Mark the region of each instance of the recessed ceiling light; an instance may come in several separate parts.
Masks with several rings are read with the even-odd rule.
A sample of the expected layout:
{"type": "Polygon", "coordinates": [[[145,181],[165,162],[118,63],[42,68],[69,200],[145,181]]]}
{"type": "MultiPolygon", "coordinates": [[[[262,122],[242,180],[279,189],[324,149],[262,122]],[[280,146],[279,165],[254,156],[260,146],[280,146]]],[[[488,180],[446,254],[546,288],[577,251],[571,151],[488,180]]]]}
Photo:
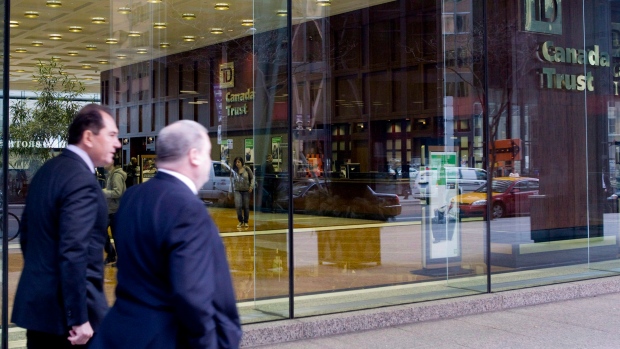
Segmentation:
{"type": "Polygon", "coordinates": [[[14,51],[17,53],[26,53],[27,51],[26,49],[22,48],[18,48],[14,51]]]}
{"type": "Polygon", "coordinates": [[[153,28],[156,29],[165,29],[167,25],[166,23],[162,22],[157,22],[153,24],[153,28]]]}
{"type": "Polygon", "coordinates": [[[51,59],[52,61],[57,62],[61,60],[61,58],[56,56],[52,56],[51,59]]]}
{"type": "Polygon", "coordinates": [[[69,29],[70,32],[74,32],[75,33],[80,32],[84,29],[80,26],[70,26],[69,29]]]}
{"type": "Polygon", "coordinates": [[[34,41],[30,44],[33,46],[38,47],[43,46],[43,42],[39,41],[34,41]]]}
{"type": "Polygon", "coordinates": [[[89,64],[83,64],[81,67],[84,69],[90,69],[92,66],[89,64]]]}
{"type": "Polygon", "coordinates": [[[331,0],[316,0],[317,4],[320,6],[330,6],[331,4],[331,0]]]}
{"type": "Polygon", "coordinates": [[[26,72],[26,71],[22,69],[19,69],[15,71],[18,73],[22,73],[26,72]]]}
{"type": "Polygon", "coordinates": [[[92,23],[95,24],[104,24],[106,21],[104,17],[92,17],[91,20],[92,23]]]}
{"type": "Polygon", "coordinates": [[[170,44],[167,42],[161,42],[159,45],[160,48],[166,48],[170,47],[170,44]]]}
{"type": "Polygon", "coordinates": [[[131,13],[131,8],[126,6],[125,6],[118,8],[118,12],[121,14],[127,14],[131,13]]]}
{"type": "Polygon", "coordinates": [[[149,0],[146,2],[153,3],[160,3],[163,1],[161,0],[149,0]]]}
{"type": "Polygon", "coordinates": [[[243,26],[252,26],[254,25],[254,21],[251,19],[244,19],[243,18],[241,26],[242,25],[243,26]]]}
{"type": "Polygon", "coordinates": [[[61,1],[57,0],[47,0],[46,5],[46,6],[50,7],[55,8],[61,7],[62,5],[61,1]]]}
{"type": "Polygon", "coordinates": [[[110,38],[106,39],[105,43],[108,44],[117,44],[118,42],[118,40],[114,38],[110,38]]]}
{"type": "Polygon", "coordinates": [[[129,37],[140,37],[141,35],[142,34],[138,31],[129,31],[128,34],[129,37]]]}
{"type": "Polygon", "coordinates": [[[195,36],[187,35],[182,37],[182,40],[186,42],[191,42],[195,41],[196,37],[195,36]]]}
{"type": "Polygon", "coordinates": [[[116,56],[118,57],[117,58],[121,59],[125,59],[128,57],[124,54],[120,54],[116,56]]]}
{"type": "Polygon", "coordinates": [[[99,62],[97,63],[102,64],[107,64],[110,62],[107,60],[102,59],[97,61],[99,62]]]}
{"type": "Polygon", "coordinates": [[[91,51],[97,50],[97,46],[95,45],[90,44],[85,46],[86,50],[91,51]]]}
{"type": "Polygon", "coordinates": [[[78,54],[78,52],[76,51],[69,51],[68,50],[67,55],[72,56],[77,56],[78,54]]]}
{"type": "Polygon", "coordinates": [[[145,54],[149,52],[145,49],[137,49],[136,53],[137,52],[139,54],[145,54]]]}
{"type": "Polygon", "coordinates": [[[89,80],[89,81],[94,79],[91,77],[87,77],[83,79],[88,80],[89,80]]]}
{"type": "Polygon", "coordinates": [[[287,16],[287,10],[278,10],[276,14],[278,15],[276,16],[287,16]]]}
{"type": "Polygon", "coordinates": [[[37,18],[39,17],[39,13],[35,11],[28,11],[24,12],[24,17],[29,18],[37,18]]]}
{"type": "Polygon", "coordinates": [[[54,40],[60,40],[62,39],[62,35],[60,34],[49,34],[49,39],[54,40]]]}
{"type": "Polygon", "coordinates": [[[229,10],[229,8],[230,8],[228,3],[216,3],[214,7],[217,10],[229,10]]]}
{"type": "Polygon", "coordinates": [[[10,23],[10,27],[18,27],[20,23],[19,21],[11,20],[10,23]]]}
{"type": "Polygon", "coordinates": [[[193,13],[183,13],[182,16],[183,19],[188,20],[192,20],[196,19],[196,15],[193,13]]]}
{"type": "Polygon", "coordinates": [[[223,29],[219,28],[211,28],[210,33],[213,34],[223,34],[223,29]]]}

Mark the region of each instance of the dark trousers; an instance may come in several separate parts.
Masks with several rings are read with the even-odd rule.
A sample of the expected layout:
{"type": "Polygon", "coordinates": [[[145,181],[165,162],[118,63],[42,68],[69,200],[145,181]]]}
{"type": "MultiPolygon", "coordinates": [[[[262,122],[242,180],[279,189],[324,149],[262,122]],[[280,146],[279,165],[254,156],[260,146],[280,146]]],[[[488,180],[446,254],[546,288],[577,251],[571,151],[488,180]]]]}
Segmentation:
{"type": "MultiPolygon", "coordinates": [[[[107,257],[108,260],[112,260],[116,259],[116,251],[110,237],[110,234],[106,234],[107,238],[104,247],[107,257]]],[[[108,215],[108,226],[110,227],[110,231],[113,238],[114,236],[114,219],[115,213],[114,215],[113,213],[108,215]]]]}
{"type": "Polygon", "coordinates": [[[72,345],[67,338],[69,337],[69,334],[63,335],[61,336],[53,334],[31,330],[27,330],[26,337],[27,335],[27,349],[48,349],[52,348],[57,349],[83,348],[87,348],[89,344],[85,345],[72,345]]]}

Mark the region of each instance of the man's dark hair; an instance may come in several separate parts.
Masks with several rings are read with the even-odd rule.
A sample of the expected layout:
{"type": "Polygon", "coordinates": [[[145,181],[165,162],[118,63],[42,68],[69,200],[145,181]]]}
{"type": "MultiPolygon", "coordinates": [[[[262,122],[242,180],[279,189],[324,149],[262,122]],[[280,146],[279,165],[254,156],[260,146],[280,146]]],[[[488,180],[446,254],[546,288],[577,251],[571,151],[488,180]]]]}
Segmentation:
{"type": "Polygon", "coordinates": [[[110,109],[104,106],[96,104],[88,104],[79,110],[77,114],[74,118],[69,128],[68,135],[68,144],[77,144],[81,142],[84,131],[89,130],[94,134],[98,135],[100,130],[104,128],[103,113],[111,114],[110,109]]]}

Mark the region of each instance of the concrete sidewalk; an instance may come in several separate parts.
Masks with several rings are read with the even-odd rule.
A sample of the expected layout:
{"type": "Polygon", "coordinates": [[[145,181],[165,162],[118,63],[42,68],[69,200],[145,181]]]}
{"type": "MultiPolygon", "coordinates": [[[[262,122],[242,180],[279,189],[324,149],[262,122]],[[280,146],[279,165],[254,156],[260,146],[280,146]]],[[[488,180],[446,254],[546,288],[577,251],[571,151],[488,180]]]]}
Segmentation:
{"type": "Polygon", "coordinates": [[[377,309],[244,326],[245,347],[279,348],[497,348],[620,348],[620,276],[503,292],[377,309]],[[383,317],[383,322],[376,320],[377,316],[383,317]],[[410,318],[416,312],[418,317],[410,318]],[[366,326],[360,323],[371,323],[366,326]]]}

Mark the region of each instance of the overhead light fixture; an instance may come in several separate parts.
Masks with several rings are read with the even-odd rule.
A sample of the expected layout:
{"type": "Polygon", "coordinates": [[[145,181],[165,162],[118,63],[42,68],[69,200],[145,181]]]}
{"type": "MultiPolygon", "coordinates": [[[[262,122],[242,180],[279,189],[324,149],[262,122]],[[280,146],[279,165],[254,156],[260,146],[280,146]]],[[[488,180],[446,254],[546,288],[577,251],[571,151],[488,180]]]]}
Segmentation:
{"type": "Polygon", "coordinates": [[[104,17],[92,17],[91,20],[92,23],[95,24],[104,24],[106,21],[104,17]]]}
{"type": "Polygon", "coordinates": [[[56,8],[61,7],[62,5],[61,1],[57,0],[47,0],[46,5],[47,7],[56,8]]]}
{"type": "Polygon", "coordinates": [[[253,26],[254,24],[254,20],[250,19],[243,19],[242,22],[241,26],[253,26]]]}
{"type": "Polygon", "coordinates": [[[126,6],[122,6],[124,7],[119,7],[118,9],[118,13],[123,14],[127,14],[131,13],[131,8],[126,6]]]}
{"type": "Polygon", "coordinates": [[[135,51],[139,54],[145,54],[149,52],[147,50],[142,48],[143,49],[138,49],[135,51]]]}
{"type": "Polygon", "coordinates": [[[78,52],[76,51],[68,51],[67,55],[72,56],[77,56],[78,54],[78,52]]]}
{"type": "Polygon", "coordinates": [[[219,10],[229,10],[230,7],[228,3],[216,3],[214,7],[214,9],[219,10]]]}
{"type": "Polygon", "coordinates": [[[97,61],[99,62],[97,63],[102,64],[107,64],[110,62],[107,60],[102,59],[97,61]]]}
{"type": "Polygon", "coordinates": [[[22,48],[18,48],[14,51],[17,53],[26,53],[27,51],[26,49],[22,48]]]}
{"type": "Polygon", "coordinates": [[[183,19],[188,20],[192,20],[196,19],[196,15],[193,13],[183,13],[182,16],[183,19]]]}
{"type": "Polygon", "coordinates": [[[210,33],[213,34],[222,34],[224,33],[223,29],[219,28],[211,28],[210,33]]]}
{"type": "Polygon", "coordinates": [[[170,44],[167,42],[161,42],[159,45],[160,48],[166,48],[170,47],[170,44]]]}
{"type": "Polygon", "coordinates": [[[121,54],[117,55],[117,58],[120,59],[126,59],[127,57],[128,56],[124,54],[121,54]]]}
{"type": "Polygon", "coordinates": [[[331,0],[316,0],[317,4],[320,6],[330,6],[331,4],[331,0]]]}
{"type": "Polygon", "coordinates": [[[129,37],[140,37],[141,35],[142,34],[138,31],[129,31],[128,34],[129,37]]]}
{"type": "Polygon", "coordinates": [[[57,62],[61,60],[61,58],[56,56],[52,56],[51,59],[52,61],[57,62]]]}
{"type": "Polygon", "coordinates": [[[11,20],[10,23],[10,27],[14,28],[19,26],[20,22],[19,21],[11,20]]]}
{"type": "Polygon", "coordinates": [[[287,16],[288,13],[287,10],[278,10],[276,14],[278,15],[276,16],[280,16],[282,17],[287,16]]]}
{"type": "Polygon", "coordinates": [[[89,64],[83,64],[81,67],[84,69],[90,69],[92,66],[89,64]]]}
{"type": "Polygon", "coordinates": [[[187,35],[182,37],[182,40],[186,42],[192,42],[196,40],[196,37],[195,36],[187,35]]]}
{"type": "Polygon", "coordinates": [[[110,38],[106,39],[105,43],[108,44],[117,44],[118,42],[118,40],[114,38],[110,38]]]}
{"type": "Polygon", "coordinates": [[[88,80],[89,80],[89,81],[94,79],[91,77],[87,77],[83,79],[88,80]]]}
{"type": "Polygon", "coordinates": [[[167,27],[167,23],[163,22],[157,22],[153,24],[153,28],[156,29],[165,29],[167,27]]]}
{"type": "Polygon", "coordinates": [[[15,71],[18,73],[25,73],[26,71],[22,69],[19,69],[15,71]]]}
{"type": "Polygon", "coordinates": [[[62,39],[62,35],[60,34],[49,34],[49,39],[52,40],[60,40],[62,39]]]}
{"type": "Polygon", "coordinates": [[[85,49],[89,51],[93,51],[97,50],[97,46],[96,45],[88,44],[90,45],[86,45],[85,49]]]}
{"type": "Polygon", "coordinates": [[[148,0],[147,2],[155,4],[156,3],[160,3],[163,1],[161,0],[148,0]]]}
{"type": "Polygon", "coordinates": [[[39,13],[35,11],[28,11],[24,12],[24,17],[29,18],[37,18],[39,17],[39,13]]]}
{"type": "Polygon", "coordinates": [[[39,41],[32,41],[31,45],[35,47],[38,47],[43,46],[43,42],[39,41]]]}
{"type": "Polygon", "coordinates": [[[71,32],[77,33],[82,31],[84,29],[80,26],[70,26],[69,29],[70,33],[71,32]]]}

